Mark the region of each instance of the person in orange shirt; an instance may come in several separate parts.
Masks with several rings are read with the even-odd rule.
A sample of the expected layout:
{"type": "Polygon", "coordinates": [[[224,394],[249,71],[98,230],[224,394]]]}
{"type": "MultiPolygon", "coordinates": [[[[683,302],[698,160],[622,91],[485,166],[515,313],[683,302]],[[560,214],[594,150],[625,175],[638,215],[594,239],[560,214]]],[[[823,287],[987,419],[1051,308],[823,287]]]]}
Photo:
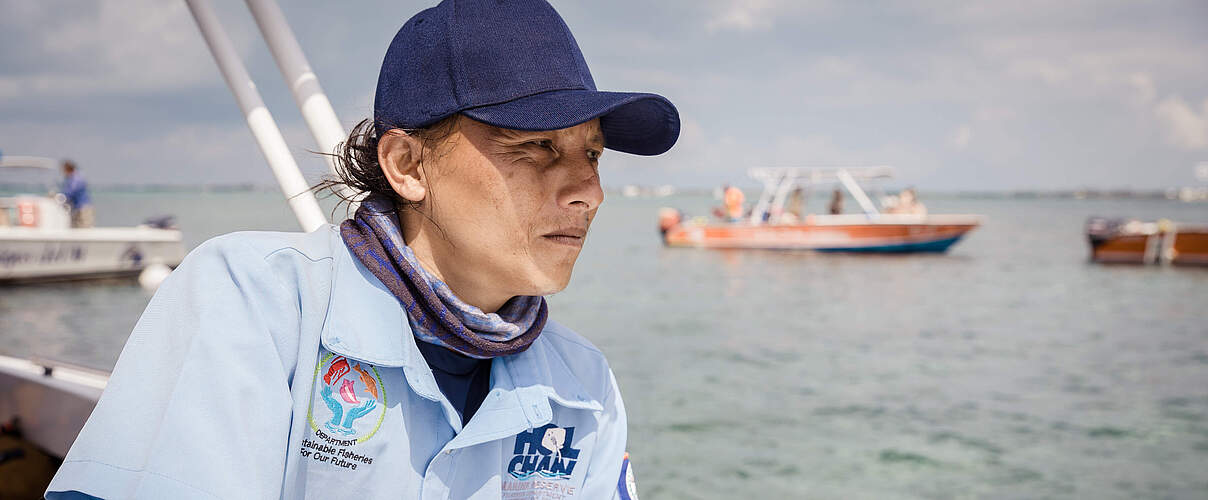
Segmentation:
{"type": "Polygon", "coordinates": [[[743,210],[743,206],[745,199],[743,192],[735,186],[725,185],[723,199],[727,214],[732,222],[737,222],[742,218],[743,210]]]}

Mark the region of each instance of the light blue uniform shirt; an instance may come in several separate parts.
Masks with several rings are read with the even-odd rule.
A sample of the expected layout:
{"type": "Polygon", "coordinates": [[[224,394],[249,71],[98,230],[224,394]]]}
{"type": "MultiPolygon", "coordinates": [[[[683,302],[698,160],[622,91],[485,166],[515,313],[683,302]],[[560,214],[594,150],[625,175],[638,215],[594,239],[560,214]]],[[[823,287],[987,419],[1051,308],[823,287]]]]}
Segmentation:
{"type": "Polygon", "coordinates": [[[613,376],[601,352],[576,333],[551,321],[526,352],[493,360],[490,393],[464,429],[416,347],[404,312],[389,291],[348,252],[334,226],[309,233],[240,233],[216,238],[196,248],[162,285],[132,332],[103,396],[48,489],[49,500],[80,497],[74,491],[108,499],[377,498],[404,499],[628,499],[623,470],[627,416],[613,376]]]}

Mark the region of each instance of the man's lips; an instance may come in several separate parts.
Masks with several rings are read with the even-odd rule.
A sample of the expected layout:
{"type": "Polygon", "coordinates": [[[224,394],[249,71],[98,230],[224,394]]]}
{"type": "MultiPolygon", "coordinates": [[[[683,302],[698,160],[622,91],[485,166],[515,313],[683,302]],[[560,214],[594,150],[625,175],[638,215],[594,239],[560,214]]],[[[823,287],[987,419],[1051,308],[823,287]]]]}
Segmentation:
{"type": "Polygon", "coordinates": [[[586,228],[580,227],[568,227],[555,230],[541,236],[546,240],[555,243],[578,247],[581,247],[587,232],[586,228]]]}

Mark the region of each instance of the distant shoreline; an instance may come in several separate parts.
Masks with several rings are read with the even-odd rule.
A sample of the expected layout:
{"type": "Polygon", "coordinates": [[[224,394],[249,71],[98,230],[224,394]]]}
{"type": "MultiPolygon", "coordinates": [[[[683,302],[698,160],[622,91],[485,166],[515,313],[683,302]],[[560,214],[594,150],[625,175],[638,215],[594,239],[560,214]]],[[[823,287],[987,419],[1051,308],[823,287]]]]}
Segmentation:
{"type": "MultiPolygon", "coordinates": [[[[1155,190],[1099,189],[1019,190],[921,190],[919,195],[925,198],[1009,199],[1076,199],[1099,200],[1163,200],[1208,201],[1208,187],[1186,187],[1155,190]]],[[[272,185],[260,185],[252,183],[226,184],[110,184],[92,185],[91,192],[98,193],[276,193],[279,188],[272,185]]],[[[46,189],[32,184],[0,184],[0,194],[27,193],[42,192],[46,189]]],[[[713,196],[713,188],[684,188],[675,190],[675,196],[713,196]]],[[[605,192],[619,195],[624,190],[619,187],[606,187],[605,192]]],[[[653,196],[640,196],[646,198],[653,196]]]]}
{"type": "MultiPolygon", "coordinates": [[[[1187,187],[1155,190],[1101,189],[1012,190],[919,190],[920,198],[995,199],[1031,199],[1094,200],[1141,200],[1208,201],[1208,187],[1187,187]]],[[[684,188],[673,191],[679,196],[714,196],[714,188],[684,188]]],[[[608,194],[623,194],[623,188],[605,188],[608,194]]],[[[640,198],[655,198],[659,196],[649,196],[650,189],[642,188],[640,198]]],[[[746,190],[753,189],[746,186],[738,186],[746,190]]],[[[887,190],[893,194],[897,190],[887,190]]]]}

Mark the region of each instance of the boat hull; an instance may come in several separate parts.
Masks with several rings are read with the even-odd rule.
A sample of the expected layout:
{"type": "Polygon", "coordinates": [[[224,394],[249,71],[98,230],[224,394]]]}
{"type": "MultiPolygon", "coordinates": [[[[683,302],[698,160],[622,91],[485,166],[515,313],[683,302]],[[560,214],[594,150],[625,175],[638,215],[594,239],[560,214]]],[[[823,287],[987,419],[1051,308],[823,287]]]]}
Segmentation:
{"type": "Polygon", "coordinates": [[[18,419],[24,438],[51,454],[61,458],[65,456],[97,403],[108,380],[108,373],[49,361],[19,359],[0,355],[0,421],[10,421],[14,416],[18,419]]]}
{"type": "Polygon", "coordinates": [[[1208,226],[1178,224],[1169,222],[1147,223],[1093,218],[1088,223],[1087,234],[1091,249],[1091,261],[1101,263],[1193,265],[1200,266],[1208,265],[1208,226]]]}
{"type": "Polygon", "coordinates": [[[1176,234],[1172,247],[1174,254],[1172,263],[1178,265],[1208,265],[1208,227],[1198,231],[1192,232],[1184,232],[1176,234]]]}
{"type": "Polygon", "coordinates": [[[96,228],[49,231],[30,228],[0,228],[0,283],[15,283],[134,276],[152,263],[161,263],[173,267],[179,264],[185,254],[179,230],[148,228],[96,228]]]}
{"type": "Polygon", "coordinates": [[[664,232],[664,243],[673,247],[772,249],[777,250],[810,250],[822,252],[885,253],[941,253],[946,251],[966,234],[980,224],[974,217],[945,220],[916,220],[852,221],[850,217],[826,220],[819,216],[822,220],[797,224],[756,225],[748,224],[697,224],[677,225],[664,232]]]}

